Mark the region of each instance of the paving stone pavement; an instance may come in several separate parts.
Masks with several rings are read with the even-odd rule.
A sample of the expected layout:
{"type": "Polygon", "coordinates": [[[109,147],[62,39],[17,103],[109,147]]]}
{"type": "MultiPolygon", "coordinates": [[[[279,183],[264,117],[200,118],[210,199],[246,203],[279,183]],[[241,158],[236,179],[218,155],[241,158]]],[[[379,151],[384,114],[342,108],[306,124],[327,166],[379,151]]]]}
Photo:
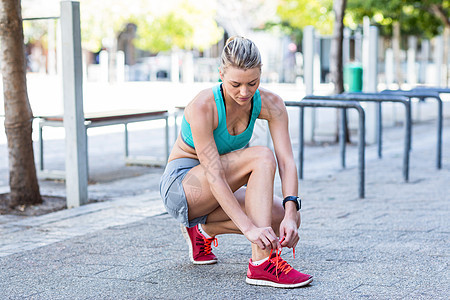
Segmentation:
{"type": "MultiPolygon", "coordinates": [[[[339,169],[339,148],[333,144],[325,147],[309,146],[305,149],[305,179],[300,182],[300,192],[303,199],[301,237],[294,260],[291,250],[283,249],[283,257],[296,268],[315,277],[311,286],[293,290],[251,286],[244,282],[250,251],[249,242],[241,235],[218,236],[219,246],[213,250],[220,260],[217,265],[195,266],[189,262],[187,246],[175,221],[164,212],[159,196],[154,188],[162,170],[156,170],[131,178],[90,186],[90,191],[99,196],[118,192],[117,198],[39,217],[19,218],[0,217],[0,299],[198,299],[205,298],[228,299],[447,299],[450,294],[449,256],[450,252],[450,120],[446,119],[444,124],[443,169],[435,169],[435,123],[414,124],[413,149],[411,153],[410,182],[404,183],[401,175],[403,140],[403,130],[399,127],[385,129],[383,159],[377,159],[375,145],[368,146],[366,151],[366,199],[357,198],[357,146],[348,146],[346,170],[339,169]],[[119,193],[120,188],[134,190],[135,194],[119,193]]],[[[53,182],[41,188],[58,192],[53,182]]],[[[276,181],[276,193],[280,194],[280,182],[276,181]]]]}

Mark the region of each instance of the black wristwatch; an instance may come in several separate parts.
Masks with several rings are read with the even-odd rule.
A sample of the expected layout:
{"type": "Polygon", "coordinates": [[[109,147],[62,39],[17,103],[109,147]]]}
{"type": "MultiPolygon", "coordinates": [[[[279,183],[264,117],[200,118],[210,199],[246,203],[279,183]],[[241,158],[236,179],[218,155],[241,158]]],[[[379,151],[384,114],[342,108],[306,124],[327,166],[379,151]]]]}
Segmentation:
{"type": "Polygon", "coordinates": [[[292,201],[296,203],[297,210],[298,212],[301,208],[301,199],[299,197],[295,196],[289,196],[285,197],[282,204],[283,204],[283,208],[285,208],[285,203],[289,201],[292,201]]]}

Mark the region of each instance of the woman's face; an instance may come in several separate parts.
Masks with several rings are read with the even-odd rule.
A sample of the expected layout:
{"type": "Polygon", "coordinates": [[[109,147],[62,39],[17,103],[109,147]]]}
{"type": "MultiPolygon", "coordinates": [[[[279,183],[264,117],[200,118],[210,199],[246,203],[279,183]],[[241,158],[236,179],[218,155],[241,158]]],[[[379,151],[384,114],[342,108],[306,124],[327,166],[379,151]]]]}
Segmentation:
{"type": "Polygon", "coordinates": [[[229,66],[225,70],[220,72],[220,76],[223,82],[223,86],[225,94],[232,98],[236,102],[241,105],[249,102],[252,98],[259,86],[260,80],[261,72],[259,68],[246,69],[246,70],[233,67],[229,66]]]}

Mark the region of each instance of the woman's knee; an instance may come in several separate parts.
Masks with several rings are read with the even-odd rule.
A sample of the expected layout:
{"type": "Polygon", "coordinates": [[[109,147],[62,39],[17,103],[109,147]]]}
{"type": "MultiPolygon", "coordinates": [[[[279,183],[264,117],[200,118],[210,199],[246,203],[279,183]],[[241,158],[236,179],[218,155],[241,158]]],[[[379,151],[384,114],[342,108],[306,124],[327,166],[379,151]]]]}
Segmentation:
{"type": "Polygon", "coordinates": [[[265,170],[270,170],[274,172],[275,172],[276,168],[276,160],[272,150],[270,148],[263,146],[256,146],[249,148],[253,151],[250,154],[254,163],[256,167],[264,167],[265,170]]]}

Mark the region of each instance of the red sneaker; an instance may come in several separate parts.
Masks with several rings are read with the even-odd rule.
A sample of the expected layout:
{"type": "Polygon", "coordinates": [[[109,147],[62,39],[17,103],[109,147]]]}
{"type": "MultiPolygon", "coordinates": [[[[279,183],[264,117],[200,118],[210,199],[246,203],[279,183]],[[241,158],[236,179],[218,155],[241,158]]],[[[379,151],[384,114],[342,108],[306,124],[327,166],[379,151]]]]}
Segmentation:
{"type": "Polygon", "coordinates": [[[301,273],[296,270],[285,261],[277,254],[274,253],[270,255],[269,259],[260,265],[254,266],[250,258],[246,281],[249,284],[264,286],[269,286],[281,288],[294,288],[307,285],[313,281],[313,276],[301,273]]]}
{"type": "Polygon", "coordinates": [[[185,227],[181,224],[181,229],[184,237],[189,247],[189,256],[191,261],[195,264],[212,264],[217,263],[217,258],[212,252],[211,246],[212,242],[215,247],[219,246],[216,238],[207,238],[202,235],[199,231],[197,225],[191,228],[185,227]]]}

